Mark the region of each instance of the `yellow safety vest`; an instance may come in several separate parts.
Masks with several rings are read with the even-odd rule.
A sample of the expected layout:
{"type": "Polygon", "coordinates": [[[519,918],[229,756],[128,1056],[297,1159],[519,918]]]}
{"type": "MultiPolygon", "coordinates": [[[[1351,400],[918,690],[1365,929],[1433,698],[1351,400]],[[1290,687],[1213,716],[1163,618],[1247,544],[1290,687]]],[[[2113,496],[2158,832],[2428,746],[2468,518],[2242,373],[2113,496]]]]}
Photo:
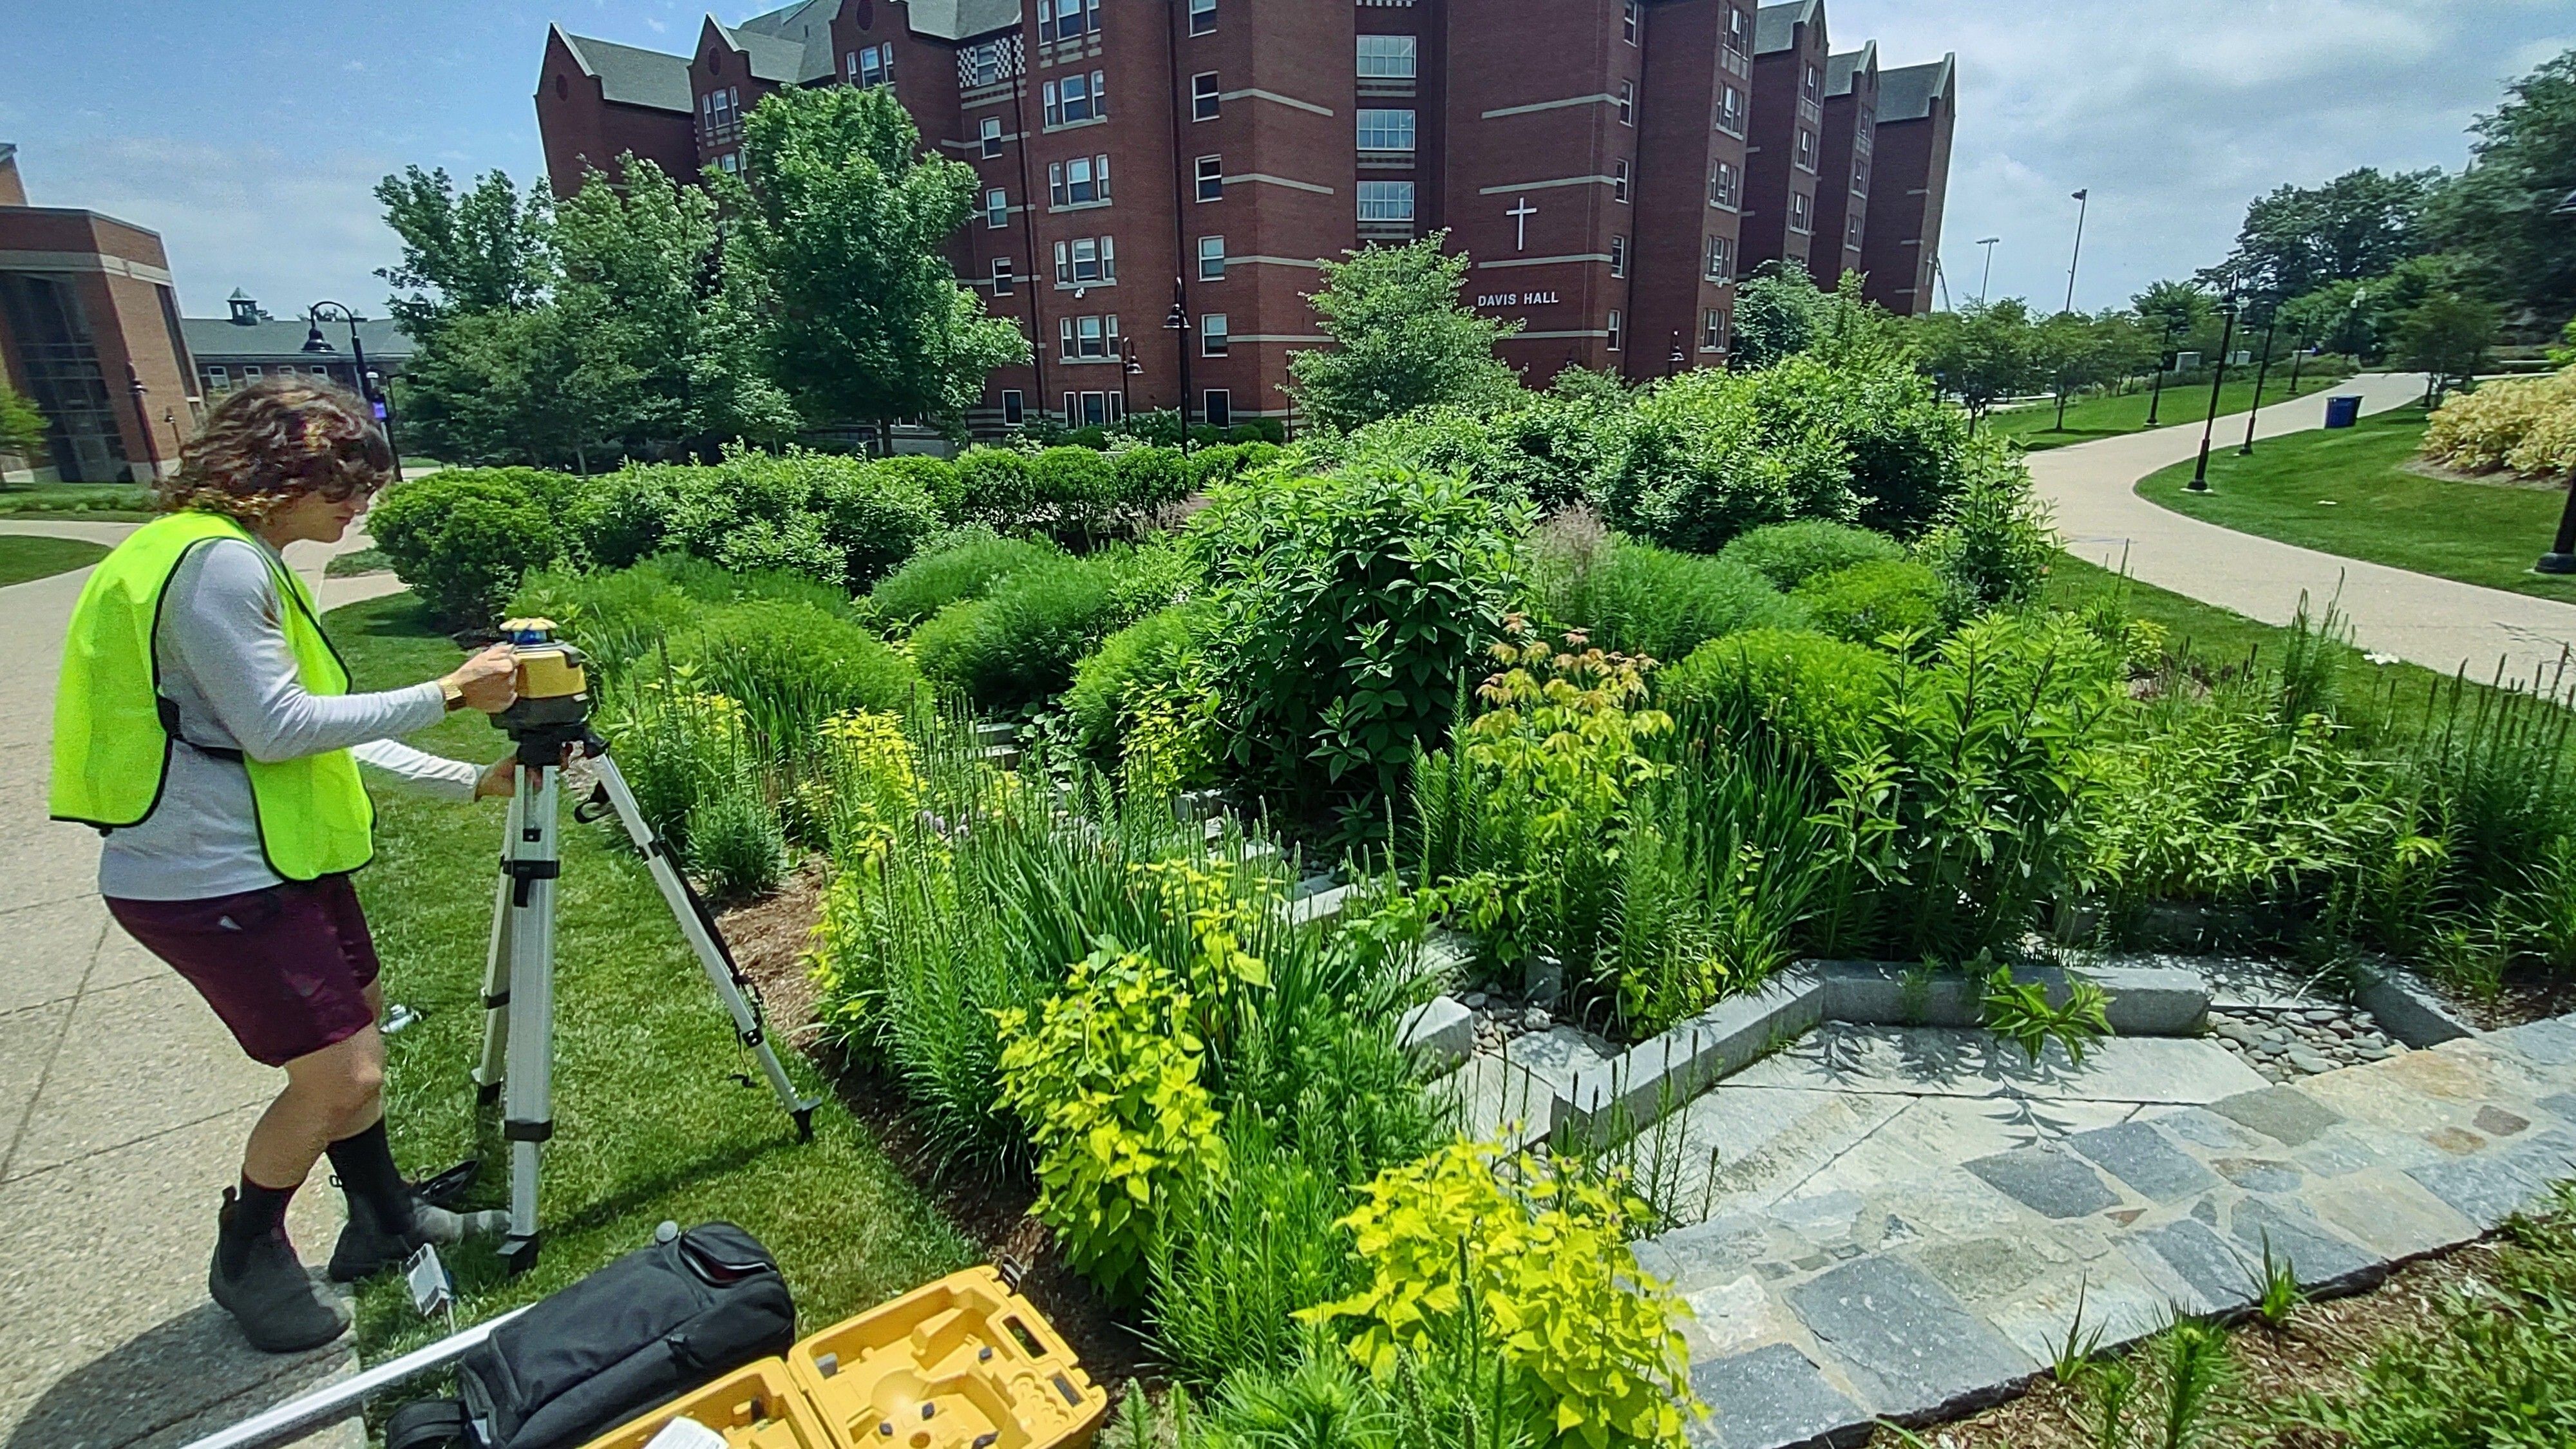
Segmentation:
{"type": "MultiPolygon", "coordinates": [[[[50,811],[54,819],[90,824],[105,831],[140,824],[160,802],[175,732],[176,708],[160,694],[155,643],[164,591],[182,561],[197,548],[228,537],[258,545],[236,520],[218,514],[188,510],[146,524],[113,550],[88,578],[73,612],[61,664],[54,723],[50,811]]],[[[351,752],[341,749],[273,763],[242,757],[252,787],[258,831],[269,867],[284,878],[301,881],[359,868],[372,857],[372,807],[351,752]]],[[[347,693],[350,675],[322,631],[314,598],[302,580],[272,560],[287,642],[304,689],[317,696],[347,693]]]]}

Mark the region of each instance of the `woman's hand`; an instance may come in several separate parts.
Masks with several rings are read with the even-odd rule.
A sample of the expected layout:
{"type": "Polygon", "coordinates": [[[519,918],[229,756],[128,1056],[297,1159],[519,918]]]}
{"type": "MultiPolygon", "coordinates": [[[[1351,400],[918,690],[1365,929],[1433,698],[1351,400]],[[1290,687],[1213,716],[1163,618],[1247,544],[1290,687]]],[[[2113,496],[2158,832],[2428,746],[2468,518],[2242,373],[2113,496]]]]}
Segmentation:
{"type": "Polygon", "coordinates": [[[474,794],[476,799],[512,796],[516,791],[518,757],[514,752],[492,763],[483,770],[477,782],[474,794]]]}
{"type": "Polygon", "coordinates": [[[515,655],[510,645],[503,643],[493,645],[470,658],[440,681],[443,687],[451,685],[465,707],[495,715],[508,707],[516,700],[515,677],[515,655]]]}

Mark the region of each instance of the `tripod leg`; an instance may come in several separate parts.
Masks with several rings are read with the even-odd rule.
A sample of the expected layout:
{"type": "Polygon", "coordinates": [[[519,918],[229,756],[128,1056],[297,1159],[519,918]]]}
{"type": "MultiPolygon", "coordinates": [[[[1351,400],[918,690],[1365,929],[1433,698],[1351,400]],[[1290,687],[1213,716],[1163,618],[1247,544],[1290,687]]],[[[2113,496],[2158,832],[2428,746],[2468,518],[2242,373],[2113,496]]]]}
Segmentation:
{"type": "Polygon", "coordinates": [[[508,804],[500,863],[498,871],[482,998],[486,1014],[480,1058],[471,1075],[476,1086],[478,1103],[488,1105],[498,1100],[504,1078],[511,966],[509,929],[513,888],[510,866],[517,846],[522,814],[520,796],[515,792],[508,804]]]}
{"type": "Polygon", "coordinates": [[[800,1097],[765,1033],[765,1029],[745,990],[747,983],[715,927],[711,915],[678,870],[664,841],[650,828],[613,758],[604,752],[594,758],[599,784],[631,839],[647,863],[650,872],[716,994],[735,1023],[739,1040],[755,1055],[770,1086],[797,1125],[800,1140],[810,1140],[816,1099],[800,1097]]]}
{"type": "Polygon", "coordinates": [[[517,827],[507,859],[509,879],[507,1058],[503,1092],[503,1134],[511,1153],[510,1226],[499,1251],[515,1273],[524,1271],[535,1263],[539,1237],[537,1214],[541,1148],[552,1134],[551,1093],[555,895],[560,868],[558,829],[559,769],[533,766],[522,773],[517,798],[517,827]]]}

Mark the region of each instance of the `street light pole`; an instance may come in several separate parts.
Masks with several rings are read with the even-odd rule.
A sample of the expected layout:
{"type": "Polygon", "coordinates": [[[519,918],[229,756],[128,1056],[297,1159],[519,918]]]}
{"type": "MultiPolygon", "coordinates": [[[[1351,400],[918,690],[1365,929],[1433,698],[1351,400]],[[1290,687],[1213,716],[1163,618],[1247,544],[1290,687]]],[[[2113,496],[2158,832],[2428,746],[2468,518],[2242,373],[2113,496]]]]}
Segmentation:
{"type": "MultiPolygon", "coordinates": [[[[2540,558],[2533,568],[2535,572],[2551,575],[2576,575],[2576,466],[2571,466],[2568,479],[2568,495],[2551,551],[2540,558]]],[[[2547,214],[2554,217],[2576,218],[2576,191],[2572,191],[2547,214]]]]}
{"type": "Polygon", "coordinates": [[[148,412],[148,390],[134,365],[129,362],[126,366],[129,391],[138,425],[138,437],[143,446],[149,473],[147,481],[157,483],[161,476],[157,442],[148,412]]]}
{"type": "Polygon", "coordinates": [[[1978,301],[1978,305],[1981,309],[1986,305],[1991,275],[1991,264],[1994,246],[2002,239],[1998,236],[1977,239],[1976,244],[1985,250],[1978,301]]]}
{"type": "Polygon", "coordinates": [[[1175,276],[1175,300],[1164,324],[1166,330],[1174,332],[1179,360],[1179,373],[1181,393],[1179,408],[1182,452],[1187,455],[1191,449],[1192,387],[1190,365],[1190,318],[1186,305],[1185,285],[1183,279],[1175,276]]]}
{"type": "Polygon", "coordinates": [[[2223,322],[2221,344],[2213,374],[2212,388],[2194,475],[2188,487],[2191,492],[2208,493],[2207,470],[2214,428],[2239,300],[2232,286],[2220,305],[2223,322]]]}
{"type": "Polygon", "coordinates": [[[359,394],[371,404],[389,450],[395,457],[395,474],[399,479],[401,467],[389,390],[367,364],[356,314],[347,305],[323,300],[308,307],[308,337],[304,350],[308,352],[330,351],[329,344],[322,339],[319,323],[326,318],[345,322],[349,330],[353,373],[359,394]]]}
{"type": "Polygon", "coordinates": [[[2086,214],[2089,209],[2089,187],[2072,193],[2072,198],[2079,201],[2079,214],[2070,261],[2069,282],[2064,310],[2071,313],[2074,309],[2077,268],[2080,261],[2081,242],[2086,214]]]}
{"type": "Polygon", "coordinates": [[[2162,379],[2171,364],[2176,319],[2168,315],[2165,320],[2159,355],[2151,386],[2151,405],[2146,427],[2158,426],[2162,379]]]}
{"type": "Polygon", "coordinates": [[[1122,337],[1120,346],[1122,359],[1120,392],[1121,412],[1122,419],[1132,416],[1132,404],[1130,396],[1130,381],[1142,372],[1142,367],[1136,356],[1135,343],[1133,337],[1122,337]]]}
{"type": "Polygon", "coordinates": [[[2263,346],[2263,353],[2258,366],[2257,388],[2248,411],[2248,420],[2245,439],[2238,452],[2241,457],[2253,454],[2257,419],[2268,371],[2268,367],[2276,329],[2278,308],[2276,304],[2267,320],[2263,346]]]}

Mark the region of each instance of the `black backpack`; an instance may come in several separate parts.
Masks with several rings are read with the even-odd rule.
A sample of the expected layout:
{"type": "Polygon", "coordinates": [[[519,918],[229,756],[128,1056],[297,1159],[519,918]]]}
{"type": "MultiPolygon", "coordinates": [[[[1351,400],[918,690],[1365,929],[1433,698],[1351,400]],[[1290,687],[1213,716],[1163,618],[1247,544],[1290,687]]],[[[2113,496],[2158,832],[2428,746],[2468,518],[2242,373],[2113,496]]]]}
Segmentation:
{"type": "Polygon", "coordinates": [[[732,1223],[714,1222],[679,1232],[620,1258],[535,1305],[457,1361],[458,1397],[413,1403],[396,1412],[388,1423],[385,1449],[569,1449],[753,1361],[783,1354],[795,1341],[795,1314],[787,1288],[772,1256],[756,1239],[732,1223]]]}

